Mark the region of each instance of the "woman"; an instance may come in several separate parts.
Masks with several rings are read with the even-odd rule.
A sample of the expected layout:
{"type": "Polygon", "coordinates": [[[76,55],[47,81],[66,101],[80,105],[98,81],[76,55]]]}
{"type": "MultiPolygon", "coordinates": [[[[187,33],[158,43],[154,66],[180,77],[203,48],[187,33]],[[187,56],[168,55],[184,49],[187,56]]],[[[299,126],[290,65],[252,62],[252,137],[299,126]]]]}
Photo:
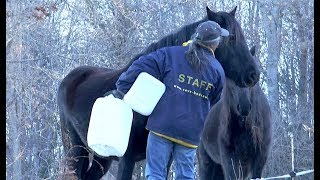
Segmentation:
{"type": "Polygon", "coordinates": [[[166,179],[167,173],[167,165],[171,155],[174,161],[175,179],[194,179],[194,159],[197,147],[200,141],[200,135],[202,131],[206,115],[208,114],[210,107],[216,103],[220,98],[225,77],[224,71],[221,65],[215,57],[214,52],[223,36],[228,36],[230,32],[220,27],[215,21],[207,21],[200,24],[193,35],[190,43],[186,46],[179,46],[165,47],[158,50],[147,55],[142,56],[138,59],[121,75],[116,83],[117,90],[107,93],[108,94],[112,93],[115,97],[122,98],[123,94],[127,93],[139,74],[142,72],[146,72],[158,79],[166,85],[166,90],[153,111],[149,117],[146,127],[149,131],[147,146],[146,169],[146,177],[148,180],[157,179],[166,179]]]}

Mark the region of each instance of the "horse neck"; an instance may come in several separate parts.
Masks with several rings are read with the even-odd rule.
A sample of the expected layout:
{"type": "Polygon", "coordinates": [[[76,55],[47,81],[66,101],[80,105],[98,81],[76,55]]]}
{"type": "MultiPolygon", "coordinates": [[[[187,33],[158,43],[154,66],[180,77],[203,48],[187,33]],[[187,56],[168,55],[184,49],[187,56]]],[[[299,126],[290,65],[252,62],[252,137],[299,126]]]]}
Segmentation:
{"type": "Polygon", "coordinates": [[[181,46],[182,44],[183,43],[191,39],[191,35],[195,32],[196,27],[201,23],[207,20],[207,17],[193,23],[186,25],[179,29],[177,32],[173,33],[170,34],[162,38],[157,42],[151,44],[146,48],[139,54],[135,55],[130,61],[123,69],[125,71],[129,68],[134,61],[140,57],[140,56],[145,55],[157,50],[158,49],[169,46],[181,46]]]}

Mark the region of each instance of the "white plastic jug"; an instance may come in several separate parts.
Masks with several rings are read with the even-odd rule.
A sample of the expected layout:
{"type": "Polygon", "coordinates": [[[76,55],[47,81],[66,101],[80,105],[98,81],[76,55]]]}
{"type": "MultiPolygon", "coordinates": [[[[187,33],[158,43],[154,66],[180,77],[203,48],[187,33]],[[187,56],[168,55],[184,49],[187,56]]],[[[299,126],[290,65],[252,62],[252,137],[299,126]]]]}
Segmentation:
{"type": "Polygon", "coordinates": [[[92,109],[88,131],[87,138],[88,146],[93,150],[100,156],[116,156],[120,157],[123,156],[127,148],[129,139],[133,116],[132,109],[123,100],[116,98],[111,94],[111,95],[104,97],[98,98],[95,102],[92,109]]]}
{"type": "Polygon", "coordinates": [[[129,90],[125,95],[123,99],[126,104],[130,105],[131,108],[135,111],[141,114],[146,116],[150,115],[158,102],[164,93],[166,88],[164,84],[160,81],[149,74],[145,72],[141,72],[143,73],[140,73],[130,89],[129,90]]]}

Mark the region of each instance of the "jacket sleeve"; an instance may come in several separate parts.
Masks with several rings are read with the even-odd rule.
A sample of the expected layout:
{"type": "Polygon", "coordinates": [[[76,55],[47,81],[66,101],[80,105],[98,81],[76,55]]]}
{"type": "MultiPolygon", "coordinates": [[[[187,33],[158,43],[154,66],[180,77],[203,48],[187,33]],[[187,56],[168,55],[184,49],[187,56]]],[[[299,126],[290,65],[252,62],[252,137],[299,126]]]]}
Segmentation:
{"type": "Polygon", "coordinates": [[[225,74],[223,69],[222,68],[218,70],[218,74],[220,75],[217,82],[216,87],[214,91],[213,95],[210,101],[210,108],[214,105],[220,100],[223,88],[225,81],[225,74]]]}
{"type": "Polygon", "coordinates": [[[165,66],[165,54],[162,48],[159,50],[155,51],[147,55],[144,55],[139,58],[133,62],[131,66],[128,69],[128,70],[122,73],[116,83],[116,89],[126,94],[129,90],[135,81],[137,77],[141,72],[145,72],[160,80],[161,81],[163,77],[163,74],[165,66]]]}

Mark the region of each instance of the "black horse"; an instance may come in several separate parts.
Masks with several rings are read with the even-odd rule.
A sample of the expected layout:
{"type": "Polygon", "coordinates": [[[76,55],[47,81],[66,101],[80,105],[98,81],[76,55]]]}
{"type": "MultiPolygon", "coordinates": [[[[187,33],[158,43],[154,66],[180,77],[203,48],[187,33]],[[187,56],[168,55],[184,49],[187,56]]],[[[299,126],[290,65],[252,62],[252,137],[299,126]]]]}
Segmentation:
{"type": "MultiPolygon", "coordinates": [[[[231,36],[224,39],[216,50],[216,56],[224,68],[226,76],[232,79],[239,87],[248,87],[253,86],[258,82],[260,73],[256,64],[248,48],[241,28],[235,18],[236,7],[230,12],[213,12],[207,6],[207,17],[199,21],[183,27],[178,31],[163,38],[158,42],[152,44],[142,53],[134,57],[130,63],[122,69],[116,70],[112,70],[100,67],[81,66],[71,71],[62,81],[58,90],[58,103],[60,116],[62,136],[64,148],[69,161],[68,166],[75,171],[76,175],[79,179],[98,179],[107,172],[112,161],[119,158],[112,157],[103,158],[94,154],[94,159],[89,169],[89,155],[93,154],[88,148],[86,140],[91,111],[94,101],[108,91],[115,89],[115,83],[122,72],[126,71],[131,64],[143,54],[147,54],[159,48],[167,46],[180,45],[190,39],[198,24],[209,19],[217,22],[224,28],[229,30],[231,36]]],[[[119,160],[117,179],[131,179],[132,174],[135,162],[145,159],[147,136],[148,132],[145,128],[147,117],[134,112],[134,116],[129,141],[128,148],[125,154],[119,160]]]]}
{"type": "Polygon", "coordinates": [[[230,180],[246,179],[251,173],[252,179],[261,178],[263,168],[266,162],[271,144],[271,111],[266,97],[258,83],[254,86],[249,88],[239,88],[232,79],[226,78],[225,84],[220,101],[212,107],[207,117],[197,155],[198,155],[200,180],[230,180]]]}

